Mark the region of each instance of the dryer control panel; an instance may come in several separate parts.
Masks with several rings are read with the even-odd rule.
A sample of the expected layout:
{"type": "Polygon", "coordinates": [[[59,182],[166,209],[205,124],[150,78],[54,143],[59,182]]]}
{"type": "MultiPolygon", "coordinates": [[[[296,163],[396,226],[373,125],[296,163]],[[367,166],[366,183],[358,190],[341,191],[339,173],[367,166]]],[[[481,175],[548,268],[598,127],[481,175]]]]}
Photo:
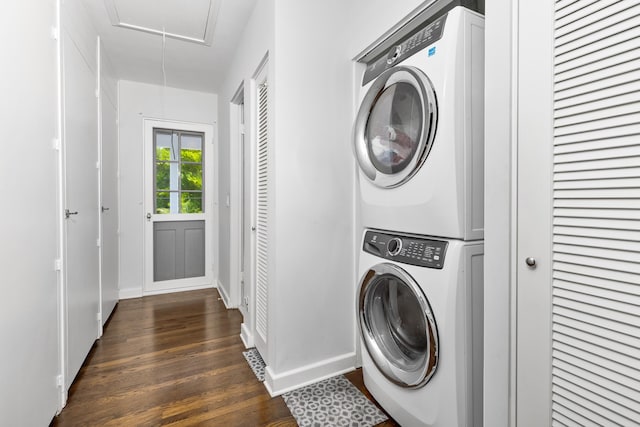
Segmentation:
{"type": "MultiPolygon", "coordinates": [[[[387,54],[380,57],[374,61],[368,64],[363,77],[363,86],[374,79],[386,70],[398,64],[441,39],[443,34],[447,15],[445,14],[424,26],[419,29],[390,49],[387,54]]],[[[429,52],[429,57],[433,54],[429,52]]]]}
{"type": "Polygon", "coordinates": [[[406,264],[431,268],[442,269],[444,265],[445,256],[448,243],[445,241],[434,240],[408,235],[403,235],[387,233],[379,231],[369,230],[365,234],[363,245],[363,250],[371,254],[387,259],[406,264]]]}

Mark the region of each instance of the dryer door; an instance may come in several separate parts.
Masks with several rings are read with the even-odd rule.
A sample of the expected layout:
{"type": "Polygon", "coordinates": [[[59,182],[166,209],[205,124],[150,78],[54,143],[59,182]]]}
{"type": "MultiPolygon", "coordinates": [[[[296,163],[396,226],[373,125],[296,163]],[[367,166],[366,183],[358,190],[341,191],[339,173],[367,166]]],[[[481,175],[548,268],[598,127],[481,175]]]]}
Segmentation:
{"type": "Polygon", "coordinates": [[[435,91],[429,78],[421,71],[414,67],[398,66],[383,72],[372,84],[361,104],[354,127],[354,141],[356,157],[363,173],[373,184],[385,188],[392,188],[400,185],[410,179],[421,167],[428,155],[435,137],[437,122],[437,108],[435,91]]]}
{"type": "Polygon", "coordinates": [[[436,371],[438,360],[438,334],[435,319],[427,298],[415,280],[405,271],[394,264],[382,263],[371,268],[362,278],[359,289],[358,306],[360,331],[367,351],[380,371],[392,382],[402,387],[415,388],[423,386],[428,382],[436,371]]]}

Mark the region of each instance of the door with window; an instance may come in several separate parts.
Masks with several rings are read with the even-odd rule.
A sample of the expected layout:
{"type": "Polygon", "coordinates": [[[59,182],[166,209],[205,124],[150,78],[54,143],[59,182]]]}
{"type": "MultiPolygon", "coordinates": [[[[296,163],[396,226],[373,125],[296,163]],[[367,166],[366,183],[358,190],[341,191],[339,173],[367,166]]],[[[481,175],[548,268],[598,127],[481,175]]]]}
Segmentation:
{"type": "Polygon", "coordinates": [[[145,242],[145,293],[149,294],[207,287],[212,286],[212,261],[211,252],[212,232],[211,222],[214,203],[211,166],[213,129],[211,125],[145,120],[145,208],[146,213],[145,242]]]}

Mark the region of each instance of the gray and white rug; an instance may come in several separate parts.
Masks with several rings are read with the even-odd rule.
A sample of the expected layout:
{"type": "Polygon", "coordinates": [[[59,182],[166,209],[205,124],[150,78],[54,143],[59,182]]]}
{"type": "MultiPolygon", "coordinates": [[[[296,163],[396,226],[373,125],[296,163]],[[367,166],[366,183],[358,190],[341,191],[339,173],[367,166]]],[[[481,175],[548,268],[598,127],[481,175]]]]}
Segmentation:
{"type": "Polygon", "coordinates": [[[284,400],[299,426],[304,427],[310,426],[315,427],[335,426],[356,427],[371,427],[389,419],[386,415],[381,411],[348,380],[341,375],[283,394],[284,400]]]}
{"type": "MultiPolygon", "coordinates": [[[[381,411],[347,379],[342,374],[335,377],[288,392],[283,395],[284,401],[300,427],[371,427],[387,420],[387,416],[381,411]]],[[[242,353],[259,381],[265,381],[265,364],[257,349],[253,348],[242,353]]]]}
{"type": "Polygon", "coordinates": [[[242,353],[257,378],[260,382],[264,382],[265,378],[265,363],[261,356],[256,348],[252,348],[242,353]]]}

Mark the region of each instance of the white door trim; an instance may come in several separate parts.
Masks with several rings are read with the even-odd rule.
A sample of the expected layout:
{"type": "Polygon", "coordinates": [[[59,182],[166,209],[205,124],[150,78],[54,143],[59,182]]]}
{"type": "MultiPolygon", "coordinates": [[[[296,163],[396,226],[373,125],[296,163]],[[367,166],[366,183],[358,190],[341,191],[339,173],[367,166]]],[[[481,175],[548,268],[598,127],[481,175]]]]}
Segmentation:
{"type": "Polygon", "coordinates": [[[144,214],[153,213],[154,202],[153,197],[153,163],[154,159],[152,155],[153,129],[158,127],[188,131],[201,132],[205,134],[204,184],[205,214],[190,214],[188,218],[183,215],[163,215],[163,219],[174,221],[205,220],[205,276],[201,277],[153,282],[153,221],[147,221],[146,216],[142,218],[144,234],[144,264],[143,295],[149,295],[215,287],[215,269],[217,265],[217,253],[214,259],[214,247],[217,247],[217,229],[214,225],[214,219],[218,218],[217,187],[217,167],[214,171],[213,163],[217,157],[217,144],[215,144],[214,126],[210,124],[197,123],[150,118],[143,118],[144,164],[144,214]]]}
{"type": "Polygon", "coordinates": [[[518,56],[515,60],[517,64],[517,102],[515,107],[517,114],[517,190],[514,202],[517,212],[517,240],[514,270],[517,275],[516,314],[516,424],[523,427],[551,425],[551,367],[552,361],[551,352],[552,332],[551,317],[553,185],[554,83],[554,4],[552,0],[546,0],[541,2],[518,1],[518,56]],[[535,260],[535,265],[529,265],[524,261],[531,257],[530,264],[535,260]]]}
{"type": "MultiPolygon", "coordinates": [[[[239,308],[245,317],[243,304],[241,300],[241,268],[242,246],[241,242],[243,221],[241,208],[244,195],[243,187],[242,164],[241,134],[242,130],[239,116],[241,107],[240,103],[244,101],[244,83],[242,83],[235,92],[229,104],[230,115],[230,192],[227,199],[230,212],[230,272],[229,295],[220,292],[227,308],[239,308]]],[[[245,134],[245,145],[247,140],[245,134]]]]}

